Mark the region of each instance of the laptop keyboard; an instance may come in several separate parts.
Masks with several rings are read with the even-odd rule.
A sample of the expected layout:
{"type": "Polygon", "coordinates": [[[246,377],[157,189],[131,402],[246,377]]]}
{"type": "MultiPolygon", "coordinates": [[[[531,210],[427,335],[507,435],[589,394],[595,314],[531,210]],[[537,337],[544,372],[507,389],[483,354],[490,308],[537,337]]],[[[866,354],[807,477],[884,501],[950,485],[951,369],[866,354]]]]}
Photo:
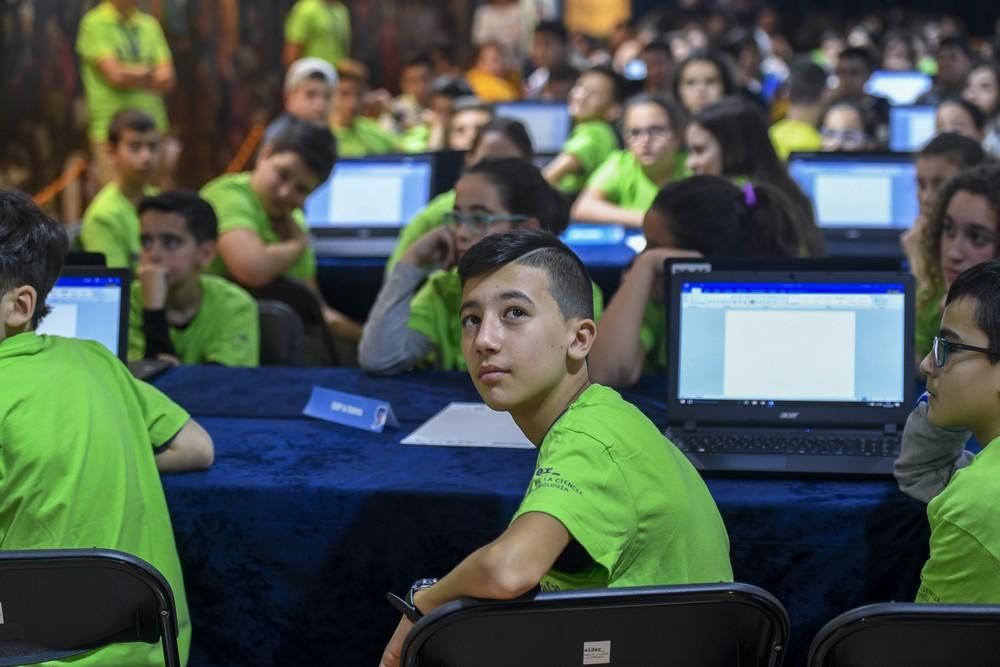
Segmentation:
{"type": "Polygon", "coordinates": [[[682,451],[693,453],[741,453],[852,456],[897,457],[901,443],[899,436],[868,437],[864,436],[831,436],[792,434],[721,434],[673,433],[670,438],[682,451]]]}

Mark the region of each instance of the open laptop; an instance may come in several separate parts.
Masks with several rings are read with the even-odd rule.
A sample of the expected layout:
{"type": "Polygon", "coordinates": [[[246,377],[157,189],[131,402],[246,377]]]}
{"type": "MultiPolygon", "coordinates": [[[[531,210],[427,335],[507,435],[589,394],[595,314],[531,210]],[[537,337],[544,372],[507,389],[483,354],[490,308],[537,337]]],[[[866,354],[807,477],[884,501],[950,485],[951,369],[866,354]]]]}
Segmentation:
{"type": "Polygon", "coordinates": [[[865,91],[870,94],[888,98],[892,105],[905,105],[914,104],[920,96],[932,88],[933,82],[931,76],[919,71],[896,71],[878,70],[873,72],[865,86],[865,91]]]}
{"type": "Polygon", "coordinates": [[[900,433],[914,402],[913,325],[914,282],[912,276],[901,272],[855,273],[835,272],[723,271],[704,274],[680,272],[669,275],[668,352],[668,435],[700,470],[708,472],[791,474],[889,475],[898,450],[900,433]]]}
{"type": "Polygon", "coordinates": [[[932,105],[906,105],[890,107],[890,127],[889,146],[892,151],[905,152],[916,152],[922,149],[936,134],[935,120],[936,108],[932,105]]]}
{"type": "Polygon", "coordinates": [[[566,104],[561,102],[515,102],[497,104],[494,109],[496,117],[507,117],[522,121],[532,140],[533,147],[536,154],[550,156],[560,152],[571,131],[572,123],[566,104]]]}
{"type": "Polygon", "coordinates": [[[430,200],[433,180],[433,160],[427,156],[380,156],[360,159],[345,159],[338,162],[329,179],[306,200],[304,210],[306,221],[314,238],[317,255],[335,257],[388,257],[394,248],[401,230],[430,200]]]}
{"type": "Polygon", "coordinates": [[[900,234],[911,226],[919,212],[914,156],[907,153],[874,152],[870,153],[792,153],[788,162],[789,172],[813,203],[817,222],[826,239],[828,255],[857,255],[900,256],[903,252],[899,240],[900,234]]]}

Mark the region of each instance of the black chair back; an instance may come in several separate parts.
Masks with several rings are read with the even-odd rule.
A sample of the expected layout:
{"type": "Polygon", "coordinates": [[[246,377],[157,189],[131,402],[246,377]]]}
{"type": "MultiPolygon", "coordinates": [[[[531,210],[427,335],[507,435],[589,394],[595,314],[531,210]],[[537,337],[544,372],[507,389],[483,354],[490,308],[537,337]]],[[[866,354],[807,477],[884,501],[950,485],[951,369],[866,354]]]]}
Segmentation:
{"type": "Polygon", "coordinates": [[[282,276],[269,284],[259,288],[246,289],[258,301],[265,300],[278,301],[288,305],[299,317],[305,329],[305,362],[309,365],[339,365],[339,358],[336,345],[326,325],[318,297],[313,292],[304,282],[282,276]]]}
{"type": "Polygon", "coordinates": [[[789,616],[779,601],[762,589],[744,584],[706,584],[540,593],[508,601],[460,600],[444,605],[417,622],[405,641],[401,663],[405,667],[548,667],[555,665],[609,665],[653,667],[659,665],[682,665],[686,667],[779,666],[789,637],[789,616]]]}
{"type": "Polygon", "coordinates": [[[304,361],[305,330],[301,319],[292,308],[283,302],[270,300],[259,300],[258,304],[260,335],[260,366],[302,366],[304,361]]]}
{"type": "Polygon", "coordinates": [[[808,664],[812,667],[942,667],[985,667],[1000,664],[1000,605],[938,605],[907,603],[885,603],[864,606],[845,612],[825,625],[813,639],[808,664]]]}
{"type": "Polygon", "coordinates": [[[174,599],[169,584],[157,570],[143,560],[122,552],[99,549],[0,551],[0,667],[30,664],[69,657],[115,643],[132,642],[156,643],[162,639],[164,663],[167,667],[180,667],[177,639],[178,631],[174,599]]]}

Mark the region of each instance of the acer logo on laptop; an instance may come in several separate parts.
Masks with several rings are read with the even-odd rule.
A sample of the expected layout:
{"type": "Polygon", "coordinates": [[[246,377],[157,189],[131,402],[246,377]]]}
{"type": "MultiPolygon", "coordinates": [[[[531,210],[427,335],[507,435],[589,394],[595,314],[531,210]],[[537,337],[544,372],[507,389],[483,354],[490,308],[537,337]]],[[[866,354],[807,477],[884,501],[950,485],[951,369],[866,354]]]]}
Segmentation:
{"type": "Polygon", "coordinates": [[[780,419],[797,419],[801,413],[797,412],[782,412],[778,415],[780,419]]]}

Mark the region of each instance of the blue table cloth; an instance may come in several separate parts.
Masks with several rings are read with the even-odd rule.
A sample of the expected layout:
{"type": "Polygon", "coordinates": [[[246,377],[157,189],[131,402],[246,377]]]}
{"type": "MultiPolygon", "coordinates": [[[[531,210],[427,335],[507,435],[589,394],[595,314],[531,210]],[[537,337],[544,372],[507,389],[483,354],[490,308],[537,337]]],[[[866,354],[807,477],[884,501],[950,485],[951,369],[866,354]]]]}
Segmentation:
{"type": "MultiPolygon", "coordinates": [[[[194,626],[192,665],[374,665],[399,616],[383,600],[386,590],[403,591],[414,578],[444,574],[469,552],[495,537],[507,525],[531,476],[535,454],[532,450],[405,446],[399,441],[452,400],[478,400],[467,374],[417,373],[391,378],[372,378],[355,369],[237,369],[186,367],[169,371],[155,383],[194,415],[214,437],[217,461],[210,471],[163,477],[184,571],[194,626]],[[314,384],[391,401],[402,426],[377,435],[301,416],[314,384]]],[[[771,590],[786,606],[792,618],[792,640],[785,665],[803,665],[809,641],[823,623],[848,608],[876,601],[912,599],[927,551],[925,507],[899,493],[892,480],[857,480],[712,478],[707,481],[729,530],[736,579],[771,590]]],[[[660,426],[665,425],[663,381],[647,380],[626,395],[660,426]]]]}

